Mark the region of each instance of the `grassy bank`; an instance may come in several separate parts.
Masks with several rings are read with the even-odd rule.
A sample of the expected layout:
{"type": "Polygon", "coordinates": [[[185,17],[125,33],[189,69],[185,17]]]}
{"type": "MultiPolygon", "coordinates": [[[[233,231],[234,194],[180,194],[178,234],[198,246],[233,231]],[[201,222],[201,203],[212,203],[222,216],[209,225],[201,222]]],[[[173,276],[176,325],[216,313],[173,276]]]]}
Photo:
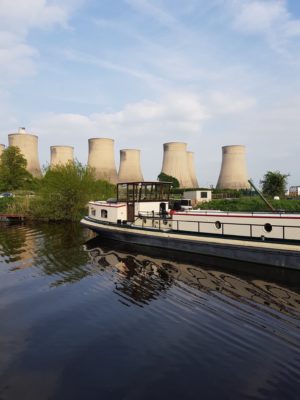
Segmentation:
{"type": "MultiPolygon", "coordinates": [[[[212,200],[211,202],[199,204],[196,208],[207,209],[215,209],[225,211],[255,211],[259,212],[270,211],[270,210],[266,205],[260,198],[256,197],[243,197],[236,199],[228,199],[212,200]]],[[[300,200],[268,200],[276,210],[281,210],[295,212],[300,212],[300,200]]]]}

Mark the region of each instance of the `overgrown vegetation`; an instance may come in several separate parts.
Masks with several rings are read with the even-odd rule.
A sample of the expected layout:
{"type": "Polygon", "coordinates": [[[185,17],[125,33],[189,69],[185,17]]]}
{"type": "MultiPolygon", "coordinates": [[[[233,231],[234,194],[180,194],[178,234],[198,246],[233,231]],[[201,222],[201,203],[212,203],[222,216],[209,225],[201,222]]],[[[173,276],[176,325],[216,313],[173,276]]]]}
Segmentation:
{"type": "MultiPolygon", "coordinates": [[[[93,170],[80,164],[80,163],[76,162],[61,166],[46,169],[44,177],[41,178],[36,186],[35,190],[30,192],[22,190],[15,191],[15,197],[0,199],[0,212],[21,215],[29,218],[36,219],[59,221],[76,221],[86,214],[87,203],[91,200],[105,200],[110,197],[114,197],[116,193],[116,187],[108,182],[94,179],[93,170]]],[[[17,186],[15,185],[6,186],[7,180],[3,181],[1,175],[1,185],[7,190],[17,186]]],[[[22,168],[24,164],[18,153],[14,154],[22,168]]],[[[18,179],[18,188],[24,188],[24,180],[18,179]]],[[[19,177],[28,177],[21,169],[19,177]]]]}
{"type": "MultiPolygon", "coordinates": [[[[237,199],[233,199],[213,200],[209,202],[199,204],[196,208],[207,209],[213,209],[225,211],[271,211],[267,206],[257,195],[253,197],[244,197],[237,199]]],[[[300,212],[300,201],[294,200],[270,200],[270,202],[276,210],[289,211],[295,211],[300,212]]]]}
{"type": "Polygon", "coordinates": [[[13,203],[14,199],[12,198],[0,198],[0,213],[4,213],[8,211],[7,210],[12,203],[13,203]]]}
{"type": "Polygon", "coordinates": [[[30,173],[26,170],[27,162],[23,155],[21,153],[18,147],[10,146],[4,150],[0,158],[0,191],[9,191],[17,189],[25,189],[34,188],[37,186],[37,182],[30,173]]]}
{"type": "Polygon", "coordinates": [[[284,196],[287,188],[287,179],[289,176],[289,174],[282,174],[278,171],[267,171],[263,178],[260,182],[262,186],[262,190],[263,194],[269,197],[279,196],[282,197],[284,196]]]}
{"type": "Polygon", "coordinates": [[[179,188],[180,185],[178,180],[174,177],[166,174],[162,172],[158,175],[158,181],[163,182],[171,182],[172,184],[172,188],[179,188]]]}
{"type": "Polygon", "coordinates": [[[105,181],[99,181],[95,180],[93,172],[90,168],[82,166],[79,162],[69,164],[62,166],[57,166],[47,170],[44,177],[41,182],[41,187],[36,196],[31,202],[30,207],[30,212],[32,216],[39,219],[58,220],[68,220],[75,221],[80,219],[86,212],[86,206],[89,200],[102,200],[115,196],[115,186],[105,181]]]}

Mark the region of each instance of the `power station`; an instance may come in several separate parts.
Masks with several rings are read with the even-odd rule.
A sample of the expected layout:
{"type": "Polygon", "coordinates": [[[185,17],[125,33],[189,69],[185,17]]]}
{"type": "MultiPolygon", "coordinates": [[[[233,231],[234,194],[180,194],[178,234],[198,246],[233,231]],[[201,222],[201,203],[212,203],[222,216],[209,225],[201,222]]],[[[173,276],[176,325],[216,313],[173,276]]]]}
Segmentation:
{"type": "Polygon", "coordinates": [[[222,146],[222,162],[221,169],[216,188],[220,189],[246,189],[250,187],[248,180],[249,178],[247,170],[246,159],[246,149],[244,145],[232,145],[228,146],[222,146]]]}
{"type": "Polygon", "coordinates": [[[13,146],[18,147],[25,158],[27,162],[27,166],[26,169],[35,177],[41,177],[42,174],[39,161],[38,152],[38,136],[32,134],[26,133],[25,128],[19,128],[18,133],[13,133],[8,135],[9,146],[13,146]]]}
{"type": "Polygon", "coordinates": [[[140,163],[140,150],[134,149],[124,149],[120,151],[120,163],[118,175],[118,183],[131,182],[137,182],[144,181],[140,163]]]}
{"type": "MultiPolygon", "coordinates": [[[[139,182],[144,181],[141,165],[140,154],[140,150],[136,149],[124,149],[120,150],[120,163],[118,173],[116,168],[114,148],[114,140],[109,138],[90,138],[88,141],[89,150],[88,157],[88,166],[93,169],[96,179],[108,180],[111,184],[130,182],[139,182]]],[[[187,144],[183,142],[169,142],[163,144],[163,160],[161,172],[165,174],[176,178],[179,182],[181,188],[198,188],[199,186],[196,171],[194,155],[193,151],[187,151],[187,144]]],[[[246,161],[246,149],[244,145],[230,145],[222,147],[222,161],[221,168],[216,188],[221,189],[249,189],[248,176],[246,161]]],[[[42,177],[38,154],[38,136],[26,132],[25,128],[19,128],[18,133],[12,133],[8,135],[8,145],[18,147],[25,158],[27,162],[27,170],[35,177],[42,177]]],[[[74,161],[74,150],[73,146],[69,146],[55,145],[50,147],[50,167],[67,164],[74,161]]],[[[5,144],[0,144],[0,157],[5,148],[5,144]]]]}
{"type": "Polygon", "coordinates": [[[194,156],[194,152],[189,151],[187,152],[188,164],[189,172],[192,182],[192,187],[194,188],[198,188],[199,186],[197,178],[195,165],[194,156]]]}
{"type": "Polygon", "coordinates": [[[87,142],[89,143],[88,166],[93,169],[95,173],[95,177],[98,179],[106,180],[113,184],[116,184],[118,180],[115,161],[114,150],[114,140],[107,138],[92,138],[87,142]]]}
{"type": "Polygon", "coordinates": [[[50,149],[51,156],[50,167],[54,167],[58,165],[65,165],[70,162],[74,162],[74,148],[71,146],[51,146],[50,149]]]}
{"type": "Polygon", "coordinates": [[[167,175],[174,177],[178,180],[181,188],[189,188],[193,187],[192,179],[190,175],[188,163],[187,148],[187,144],[180,142],[170,142],[164,144],[164,152],[163,157],[162,172],[167,175]]]}

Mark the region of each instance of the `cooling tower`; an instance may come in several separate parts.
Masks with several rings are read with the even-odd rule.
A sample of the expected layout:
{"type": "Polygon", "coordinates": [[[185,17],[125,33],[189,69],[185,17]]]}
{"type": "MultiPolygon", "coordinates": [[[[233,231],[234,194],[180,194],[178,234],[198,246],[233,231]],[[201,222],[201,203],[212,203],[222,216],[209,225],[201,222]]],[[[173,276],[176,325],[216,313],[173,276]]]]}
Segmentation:
{"type": "Polygon", "coordinates": [[[51,146],[50,149],[51,156],[50,167],[53,167],[59,165],[64,165],[71,161],[72,163],[74,160],[74,148],[71,146],[51,146]]]}
{"type": "Polygon", "coordinates": [[[249,177],[247,172],[246,159],[245,155],[246,151],[245,146],[241,145],[233,145],[229,146],[222,146],[222,162],[221,169],[217,185],[217,188],[222,189],[240,189],[249,188],[250,186],[248,182],[249,177]]]}
{"type": "Polygon", "coordinates": [[[38,136],[30,134],[25,132],[25,128],[20,128],[18,133],[13,133],[8,135],[9,146],[13,146],[18,147],[23,155],[27,161],[27,165],[26,169],[35,177],[42,177],[38,155],[38,136]]]}
{"type": "Polygon", "coordinates": [[[187,154],[188,162],[189,172],[192,182],[192,187],[194,188],[198,188],[199,186],[196,174],[196,171],[194,159],[194,153],[190,151],[188,151],[187,154]]]}
{"type": "Polygon", "coordinates": [[[117,174],[115,162],[114,151],[114,140],[105,138],[93,138],[89,140],[89,147],[88,166],[94,169],[96,178],[99,179],[106,180],[114,184],[118,183],[117,182],[117,174]]]}
{"type": "Polygon", "coordinates": [[[129,182],[139,182],[144,180],[141,168],[140,161],[140,150],[132,149],[124,149],[120,151],[120,165],[118,175],[118,183],[129,182]]]}
{"type": "Polygon", "coordinates": [[[4,144],[0,144],[0,158],[2,154],[5,149],[5,145],[4,144]]]}
{"type": "Polygon", "coordinates": [[[179,181],[180,187],[184,188],[193,187],[193,183],[189,172],[188,159],[186,147],[187,147],[187,143],[176,142],[164,143],[164,154],[163,159],[162,172],[168,175],[175,177],[179,181]]]}

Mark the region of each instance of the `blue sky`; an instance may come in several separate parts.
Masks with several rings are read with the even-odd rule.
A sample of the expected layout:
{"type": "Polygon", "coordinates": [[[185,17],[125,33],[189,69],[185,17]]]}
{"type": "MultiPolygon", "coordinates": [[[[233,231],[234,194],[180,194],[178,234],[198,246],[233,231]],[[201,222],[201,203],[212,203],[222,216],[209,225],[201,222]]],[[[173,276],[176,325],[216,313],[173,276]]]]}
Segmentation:
{"type": "Polygon", "coordinates": [[[299,156],[300,152],[300,0],[59,0],[0,0],[0,143],[7,144],[7,134],[16,131],[19,126],[25,126],[29,132],[38,134],[41,164],[49,162],[51,145],[73,145],[79,162],[86,163],[89,137],[110,137],[115,139],[117,165],[121,148],[141,148],[142,165],[145,178],[154,179],[160,171],[162,162],[162,144],[168,141],[185,141],[195,154],[199,183],[204,186],[216,183],[221,165],[221,145],[246,144],[249,174],[257,183],[267,170],[277,170],[291,174],[289,184],[300,184],[299,156]]]}

